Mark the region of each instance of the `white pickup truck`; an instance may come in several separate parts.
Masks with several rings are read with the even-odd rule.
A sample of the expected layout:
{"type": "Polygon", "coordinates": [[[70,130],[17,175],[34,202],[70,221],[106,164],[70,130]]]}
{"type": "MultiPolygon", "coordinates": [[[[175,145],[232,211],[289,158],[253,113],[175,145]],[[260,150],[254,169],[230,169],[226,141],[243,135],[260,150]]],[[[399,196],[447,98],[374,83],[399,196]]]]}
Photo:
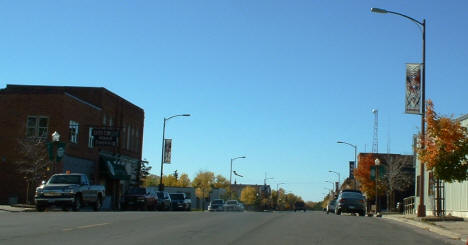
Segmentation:
{"type": "Polygon", "coordinates": [[[79,211],[81,206],[88,205],[92,205],[96,211],[101,209],[103,200],[105,196],[105,187],[101,185],[90,185],[87,176],[84,174],[73,173],[75,174],[54,174],[47,182],[43,182],[43,184],[36,188],[35,199],[35,203],[37,211],[44,211],[49,206],[61,206],[64,211],[71,207],[73,211],[79,211]]]}

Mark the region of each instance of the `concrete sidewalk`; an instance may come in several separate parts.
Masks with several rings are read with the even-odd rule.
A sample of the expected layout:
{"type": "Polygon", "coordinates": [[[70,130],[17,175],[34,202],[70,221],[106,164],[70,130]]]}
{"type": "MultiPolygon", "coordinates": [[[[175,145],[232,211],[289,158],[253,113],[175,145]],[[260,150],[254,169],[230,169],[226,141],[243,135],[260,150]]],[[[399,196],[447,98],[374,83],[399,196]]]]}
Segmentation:
{"type": "Polygon", "coordinates": [[[36,211],[36,210],[33,205],[0,205],[0,211],[17,212],[27,212],[36,211]]]}
{"type": "Polygon", "coordinates": [[[422,221],[421,219],[414,216],[397,215],[391,214],[393,215],[383,215],[382,218],[396,221],[401,222],[421,228],[438,234],[444,236],[451,238],[451,239],[460,240],[467,243],[468,235],[468,220],[460,221],[432,221],[430,222],[426,221],[422,221]]]}

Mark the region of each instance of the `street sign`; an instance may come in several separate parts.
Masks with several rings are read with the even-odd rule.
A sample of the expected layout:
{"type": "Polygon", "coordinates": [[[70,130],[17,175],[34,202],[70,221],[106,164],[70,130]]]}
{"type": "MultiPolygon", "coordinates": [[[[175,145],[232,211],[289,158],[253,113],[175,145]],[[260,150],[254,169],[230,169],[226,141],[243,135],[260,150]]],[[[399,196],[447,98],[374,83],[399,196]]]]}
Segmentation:
{"type": "Polygon", "coordinates": [[[64,156],[66,143],[62,142],[49,142],[47,145],[47,147],[49,158],[51,161],[60,162],[63,157],[64,156]]]}
{"type": "Polygon", "coordinates": [[[120,133],[118,129],[110,128],[95,128],[92,130],[92,134],[94,138],[94,145],[97,146],[110,146],[114,147],[117,146],[118,138],[120,133]]]}
{"type": "Polygon", "coordinates": [[[171,155],[172,143],[172,139],[165,139],[164,146],[164,163],[171,163],[171,155]]]}
{"type": "MultiPolygon", "coordinates": [[[[384,178],[386,174],[386,170],[384,165],[380,165],[379,167],[378,165],[378,177],[379,179],[383,179],[384,178]]],[[[374,181],[375,181],[375,177],[376,173],[375,171],[376,167],[374,164],[374,166],[370,166],[370,179],[374,181]]]]}

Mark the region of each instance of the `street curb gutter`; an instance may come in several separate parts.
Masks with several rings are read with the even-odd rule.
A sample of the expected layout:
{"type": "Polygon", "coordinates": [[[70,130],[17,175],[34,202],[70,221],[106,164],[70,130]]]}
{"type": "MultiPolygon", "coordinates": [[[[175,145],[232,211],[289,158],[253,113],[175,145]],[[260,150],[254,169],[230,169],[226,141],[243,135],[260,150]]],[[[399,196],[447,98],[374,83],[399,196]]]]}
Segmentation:
{"type": "Polygon", "coordinates": [[[430,231],[449,238],[462,241],[466,243],[467,241],[468,240],[462,238],[461,234],[460,234],[443,229],[433,225],[419,222],[411,220],[404,218],[398,218],[389,216],[385,216],[382,218],[392,220],[409,224],[420,228],[426,230],[430,231]]]}

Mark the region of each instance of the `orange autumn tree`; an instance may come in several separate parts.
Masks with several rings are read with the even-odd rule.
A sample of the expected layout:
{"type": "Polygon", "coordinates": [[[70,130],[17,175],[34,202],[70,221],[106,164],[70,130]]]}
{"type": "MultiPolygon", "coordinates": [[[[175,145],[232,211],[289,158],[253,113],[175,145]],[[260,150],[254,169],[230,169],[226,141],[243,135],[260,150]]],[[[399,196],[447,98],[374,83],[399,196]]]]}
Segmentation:
{"type": "Polygon", "coordinates": [[[441,117],[435,112],[433,102],[428,100],[426,110],[426,134],[424,140],[419,134],[419,142],[417,150],[419,160],[426,165],[428,170],[432,170],[436,178],[449,182],[458,181],[463,181],[468,179],[468,166],[467,162],[468,152],[468,133],[467,129],[461,126],[459,122],[447,117],[441,117]],[[422,148],[423,144],[426,147],[422,148]]]}
{"type": "MultiPolygon", "coordinates": [[[[360,188],[363,193],[366,193],[367,197],[374,199],[375,197],[375,181],[371,180],[370,173],[370,167],[375,165],[375,160],[377,156],[371,153],[360,153],[358,161],[359,163],[358,168],[354,170],[354,174],[356,179],[360,182],[360,188]]],[[[379,193],[384,193],[385,186],[383,181],[379,181],[378,190],[379,188],[379,193]]]]}

